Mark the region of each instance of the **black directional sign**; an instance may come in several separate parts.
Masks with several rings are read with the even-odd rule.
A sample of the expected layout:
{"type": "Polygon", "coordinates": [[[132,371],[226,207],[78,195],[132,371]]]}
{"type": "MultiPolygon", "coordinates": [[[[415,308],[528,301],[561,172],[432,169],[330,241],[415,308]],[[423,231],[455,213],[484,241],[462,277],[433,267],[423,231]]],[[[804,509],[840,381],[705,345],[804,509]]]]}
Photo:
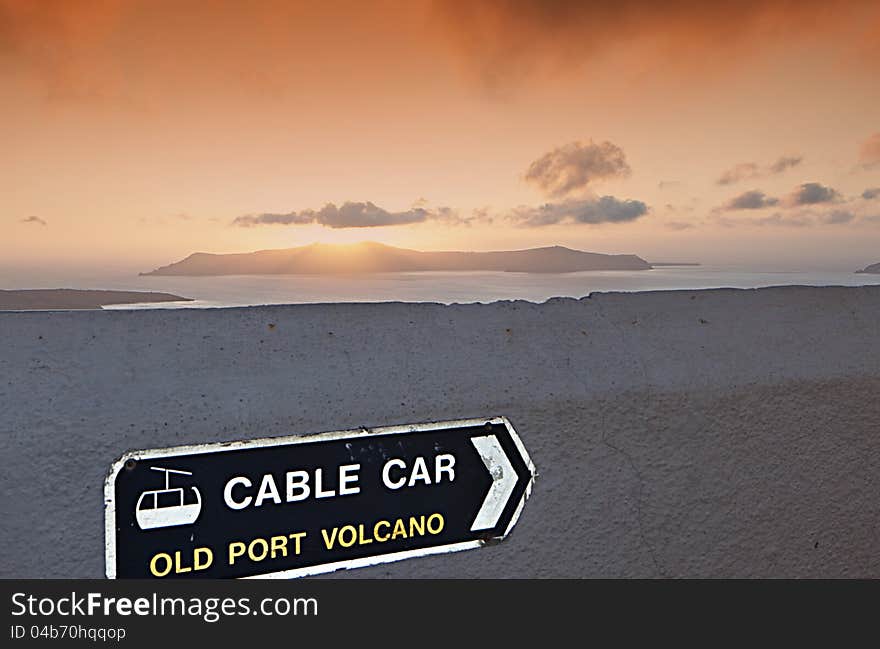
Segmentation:
{"type": "Polygon", "coordinates": [[[294,577],[479,547],[509,534],[530,492],[536,470],[508,419],[500,417],[416,425],[129,452],[113,465],[105,485],[106,571],[109,578],[210,578],[262,576],[294,577]]]}

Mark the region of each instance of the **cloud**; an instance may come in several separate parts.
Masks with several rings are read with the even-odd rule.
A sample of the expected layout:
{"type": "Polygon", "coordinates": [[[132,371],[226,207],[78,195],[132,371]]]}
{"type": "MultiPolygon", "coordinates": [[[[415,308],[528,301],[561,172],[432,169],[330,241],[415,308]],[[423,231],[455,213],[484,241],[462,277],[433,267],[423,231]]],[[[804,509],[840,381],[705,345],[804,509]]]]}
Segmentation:
{"type": "Polygon", "coordinates": [[[770,215],[751,220],[750,224],[761,226],[776,226],[799,227],[804,227],[812,225],[813,221],[807,215],[801,214],[785,214],[777,212],[770,215]]]}
{"type": "Polygon", "coordinates": [[[634,221],[648,213],[648,208],[645,203],[637,200],[621,200],[611,196],[578,200],[571,200],[555,203],[546,203],[536,207],[522,206],[512,211],[508,218],[523,226],[537,227],[567,222],[583,224],[619,223],[634,221]]]}
{"type": "Polygon", "coordinates": [[[748,179],[756,179],[779,174],[800,164],[803,159],[801,156],[782,156],[772,163],[764,167],[754,162],[740,163],[722,173],[716,182],[720,185],[727,185],[748,179]]]}
{"type": "MultiPolygon", "coordinates": [[[[655,65],[667,74],[674,68],[698,69],[708,76],[717,76],[724,61],[733,63],[757,57],[781,43],[790,48],[796,44],[817,44],[840,60],[863,49],[873,50],[879,40],[876,31],[864,29],[876,15],[876,0],[719,0],[708,2],[634,0],[434,0],[438,24],[445,29],[450,42],[466,64],[464,69],[491,89],[508,86],[527,77],[579,71],[594,64],[631,55],[641,67],[655,65]]],[[[865,64],[875,67],[878,60],[866,56],[865,64]]]]}
{"type": "Polygon", "coordinates": [[[790,208],[795,207],[842,202],[842,195],[834,189],[815,182],[799,184],[782,202],[777,198],[769,196],[759,190],[749,190],[734,197],[715,210],[716,211],[755,210],[779,205],[790,208]]]}
{"type": "Polygon", "coordinates": [[[841,196],[837,191],[820,183],[812,182],[802,184],[797,188],[787,197],[786,202],[790,205],[796,206],[805,205],[810,205],[834,202],[840,200],[841,196]]]}
{"type": "Polygon", "coordinates": [[[492,219],[485,214],[482,209],[473,209],[470,216],[464,216],[456,209],[449,207],[439,207],[428,210],[429,215],[431,220],[444,223],[448,225],[460,225],[469,226],[476,222],[484,222],[491,223],[492,219]]]}
{"type": "Polygon", "coordinates": [[[861,196],[864,200],[872,200],[876,198],[880,198],[880,187],[871,188],[865,189],[861,196]]]}
{"type": "Polygon", "coordinates": [[[451,51],[462,63],[463,73],[496,88],[539,72],[564,73],[606,60],[662,70],[666,79],[675,66],[695,67],[712,78],[749,57],[760,58],[773,48],[794,51],[799,44],[813,45],[833,63],[867,44],[866,65],[877,67],[876,0],[714,0],[705,2],[636,0],[439,0],[416,2],[357,2],[337,3],[269,2],[148,2],[144,0],[58,0],[51,2],[0,0],[0,55],[12,62],[9,69],[26,72],[45,83],[51,96],[112,97],[138,102],[140,93],[181,110],[180,88],[192,84],[201,94],[206,88],[218,98],[236,99],[250,91],[265,92],[290,87],[295,97],[303,86],[294,76],[305,56],[324,62],[323,72],[345,69],[367,84],[375,66],[390,63],[409,47],[421,47],[429,57],[439,59],[451,51]]]}
{"type": "Polygon", "coordinates": [[[680,221],[669,221],[663,224],[667,228],[675,231],[679,231],[694,228],[694,224],[688,222],[680,221]]]}
{"type": "Polygon", "coordinates": [[[726,171],[717,179],[717,184],[722,185],[732,184],[741,180],[755,178],[759,176],[759,166],[755,163],[750,162],[746,163],[741,163],[726,171]]]}
{"type": "Polygon", "coordinates": [[[261,225],[302,225],[311,224],[317,222],[317,212],[313,210],[305,210],[301,212],[294,211],[287,213],[263,213],[255,215],[245,215],[236,217],[231,224],[243,227],[251,227],[261,225]]]}
{"type": "Polygon", "coordinates": [[[780,202],[777,198],[767,196],[764,192],[757,190],[750,190],[739,195],[731,199],[720,208],[727,211],[742,210],[748,210],[761,209],[773,206],[780,202]]]}
{"type": "MultiPolygon", "coordinates": [[[[428,222],[441,223],[454,226],[469,226],[475,223],[490,225],[496,220],[491,209],[487,207],[473,209],[469,215],[462,215],[459,211],[449,207],[416,207],[400,212],[390,212],[369,202],[347,202],[338,207],[330,202],[319,210],[308,209],[283,213],[266,213],[239,216],[232,221],[232,225],[243,227],[253,227],[265,225],[303,225],[316,224],[336,229],[347,228],[380,227],[428,222]]],[[[565,222],[587,224],[618,223],[633,221],[648,213],[648,207],[644,202],[636,200],[624,200],[611,196],[603,196],[546,203],[538,206],[521,206],[499,214],[501,218],[523,227],[537,227],[565,222]]],[[[420,201],[419,205],[426,205],[426,201],[420,201]]]]}
{"type": "Polygon", "coordinates": [[[849,210],[837,209],[825,214],[820,217],[821,222],[833,225],[849,223],[855,219],[855,214],[849,210]]]}
{"type": "Polygon", "coordinates": [[[28,216],[27,218],[21,219],[20,223],[34,224],[42,226],[48,226],[47,222],[43,219],[39,217],[35,216],[28,216]]]}
{"type": "Polygon", "coordinates": [[[455,221],[458,217],[455,211],[450,208],[444,207],[431,210],[423,207],[414,207],[408,210],[399,212],[390,212],[369,201],[365,202],[346,202],[338,207],[333,203],[328,203],[319,210],[309,209],[284,213],[268,213],[240,216],[233,220],[233,226],[250,227],[261,225],[296,225],[317,224],[336,229],[345,228],[378,227],[413,224],[433,220],[455,221]]]}
{"type": "Polygon", "coordinates": [[[866,169],[880,166],[880,131],[867,138],[861,145],[859,151],[859,164],[866,169]]]}
{"type": "Polygon", "coordinates": [[[535,185],[549,197],[561,197],[586,190],[591,183],[597,180],[629,176],[631,172],[623,150],[619,146],[607,141],[596,144],[592,140],[588,143],[573,142],[550,151],[531,163],[525,175],[526,181],[535,185]]]}
{"type": "Polygon", "coordinates": [[[115,61],[107,56],[101,56],[103,46],[110,42],[120,19],[124,0],[84,0],[80,2],[57,2],[37,8],[31,3],[12,0],[0,0],[0,56],[12,63],[13,68],[43,82],[47,91],[47,99],[78,98],[102,96],[110,92],[109,85],[118,86],[122,80],[115,61]]]}
{"type": "Polygon", "coordinates": [[[839,208],[820,210],[808,208],[778,211],[771,214],[752,218],[735,218],[725,215],[719,215],[716,220],[721,225],[726,227],[757,226],[801,227],[830,226],[842,226],[853,223],[870,221],[870,217],[859,214],[852,210],[839,208]]]}
{"type": "Polygon", "coordinates": [[[482,207],[474,208],[471,213],[471,217],[467,218],[466,220],[469,225],[472,222],[480,222],[488,224],[493,223],[494,219],[491,212],[491,208],[487,205],[482,207]]]}
{"type": "Polygon", "coordinates": [[[800,164],[803,159],[801,156],[782,156],[769,166],[768,170],[770,174],[778,174],[783,172],[800,164]]]}

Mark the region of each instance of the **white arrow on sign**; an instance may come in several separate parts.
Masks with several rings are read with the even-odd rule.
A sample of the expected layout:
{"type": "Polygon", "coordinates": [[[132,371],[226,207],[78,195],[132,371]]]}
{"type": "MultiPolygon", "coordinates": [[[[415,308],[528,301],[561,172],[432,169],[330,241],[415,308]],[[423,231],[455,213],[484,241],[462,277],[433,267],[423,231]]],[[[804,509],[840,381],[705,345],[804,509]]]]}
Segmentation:
{"type": "Polygon", "coordinates": [[[470,438],[484,464],[492,477],[493,482],[473,523],[470,530],[475,531],[494,528],[497,524],[511,496],[518,481],[518,477],[515,470],[495,435],[470,438]]]}

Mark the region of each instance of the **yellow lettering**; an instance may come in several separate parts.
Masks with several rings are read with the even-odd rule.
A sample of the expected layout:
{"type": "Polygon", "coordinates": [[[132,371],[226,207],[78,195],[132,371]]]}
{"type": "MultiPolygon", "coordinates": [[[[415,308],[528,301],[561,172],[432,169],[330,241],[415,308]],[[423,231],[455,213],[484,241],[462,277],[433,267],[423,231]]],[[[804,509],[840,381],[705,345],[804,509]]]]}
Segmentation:
{"type": "Polygon", "coordinates": [[[417,519],[416,517],[410,517],[409,524],[409,537],[415,536],[416,530],[419,535],[424,535],[425,531],[425,519],[424,514],[417,519]]]}
{"type": "Polygon", "coordinates": [[[293,533],[288,536],[292,539],[294,539],[295,549],[294,554],[299,556],[301,549],[301,539],[306,536],[307,532],[303,532],[299,533],[293,533]]]}
{"type": "Polygon", "coordinates": [[[328,538],[328,535],[326,529],[322,529],[322,537],[323,535],[325,545],[327,549],[332,549],[334,545],[337,534],[338,528],[333,528],[332,533],[328,538]]]}
{"type": "Polygon", "coordinates": [[[434,535],[439,534],[443,530],[445,522],[443,516],[438,513],[434,513],[428,517],[427,522],[427,526],[428,532],[434,535]],[[434,525],[432,525],[432,521],[434,521],[434,525]]]}
{"type": "Polygon", "coordinates": [[[206,547],[202,547],[194,549],[194,570],[204,570],[211,566],[213,561],[213,553],[211,549],[206,547]],[[204,561],[200,561],[201,554],[205,556],[204,561]]]}
{"type": "Polygon", "coordinates": [[[248,547],[248,555],[251,560],[256,562],[261,561],[267,556],[269,550],[269,546],[265,539],[259,538],[252,540],[248,547]],[[254,550],[256,545],[262,547],[262,552],[258,555],[254,550]]]}
{"type": "Polygon", "coordinates": [[[175,555],[175,572],[179,574],[184,573],[191,571],[191,567],[183,567],[181,560],[181,552],[176,550],[175,555]]]}
{"type": "Polygon", "coordinates": [[[286,557],[287,555],[287,537],[283,536],[273,536],[270,540],[270,544],[271,558],[275,559],[279,552],[281,556],[286,557]]]}
{"type": "Polygon", "coordinates": [[[242,556],[247,548],[243,542],[231,542],[228,547],[228,561],[229,565],[234,565],[236,558],[242,556]]]}
{"type": "Polygon", "coordinates": [[[346,547],[350,547],[354,545],[357,540],[357,532],[354,527],[350,525],[347,525],[342,527],[339,531],[339,542],[341,546],[346,547]],[[350,539],[346,540],[344,537],[346,533],[350,533],[350,539]]]}
{"type": "Polygon", "coordinates": [[[153,575],[157,577],[164,577],[172,570],[172,558],[166,553],[159,553],[153,557],[150,563],[150,570],[153,575]],[[165,567],[163,571],[158,568],[158,560],[161,560],[165,562],[165,567]]]}
{"type": "Polygon", "coordinates": [[[384,542],[388,540],[389,536],[390,535],[386,534],[384,536],[380,536],[379,532],[379,528],[382,526],[388,528],[392,527],[389,522],[385,520],[379,520],[375,525],[373,531],[373,537],[379,542],[384,542]]]}

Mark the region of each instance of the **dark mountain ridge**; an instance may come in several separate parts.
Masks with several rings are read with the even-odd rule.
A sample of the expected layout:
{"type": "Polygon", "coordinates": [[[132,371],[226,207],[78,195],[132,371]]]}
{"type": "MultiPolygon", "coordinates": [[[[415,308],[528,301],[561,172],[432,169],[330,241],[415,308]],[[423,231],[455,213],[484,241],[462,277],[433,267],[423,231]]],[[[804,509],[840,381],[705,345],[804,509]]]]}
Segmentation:
{"type": "Polygon", "coordinates": [[[427,252],[393,247],[378,243],[367,242],[356,244],[313,244],[296,248],[227,254],[194,253],[182,260],[143,274],[148,275],[176,275],[201,276],[265,274],[331,274],[424,271],[498,271],[540,273],[560,273],[593,270],[649,270],[652,266],[636,255],[612,255],[580,251],[558,246],[512,251],[480,252],[427,252]]]}

